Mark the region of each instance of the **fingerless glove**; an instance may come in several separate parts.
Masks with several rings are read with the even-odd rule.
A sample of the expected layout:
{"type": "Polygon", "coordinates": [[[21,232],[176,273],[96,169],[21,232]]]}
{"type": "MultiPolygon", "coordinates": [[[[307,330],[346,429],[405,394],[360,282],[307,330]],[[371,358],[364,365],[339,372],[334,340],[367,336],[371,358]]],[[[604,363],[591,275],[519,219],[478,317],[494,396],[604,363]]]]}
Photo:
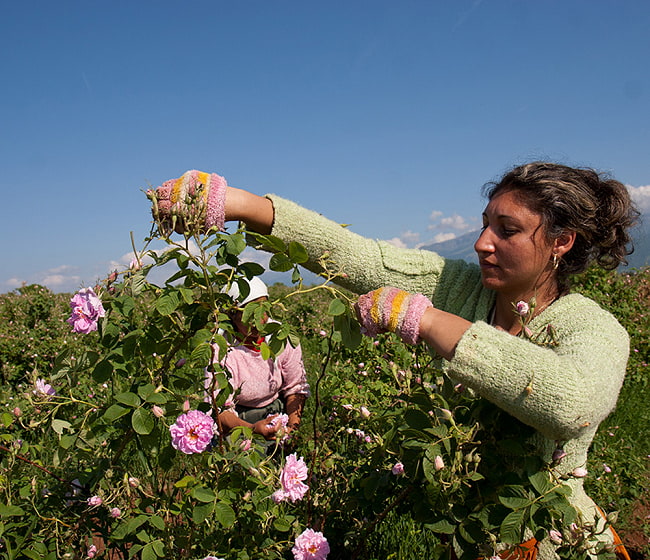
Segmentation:
{"type": "Polygon", "coordinates": [[[360,296],[356,305],[359,318],[366,335],[373,336],[386,331],[396,332],[405,343],[416,344],[419,340],[419,325],[423,314],[432,304],[428,298],[421,294],[411,294],[393,287],[384,287],[360,296]]]}
{"type": "Polygon", "coordinates": [[[216,174],[212,174],[191,170],[183,174],[180,178],[166,181],[155,191],[158,215],[159,219],[164,222],[174,221],[171,217],[175,216],[182,221],[181,229],[188,223],[196,224],[200,229],[209,229],[213,227],[223,230],[225,221],[225,200],[227,183],[224,178],[216,174]]]}

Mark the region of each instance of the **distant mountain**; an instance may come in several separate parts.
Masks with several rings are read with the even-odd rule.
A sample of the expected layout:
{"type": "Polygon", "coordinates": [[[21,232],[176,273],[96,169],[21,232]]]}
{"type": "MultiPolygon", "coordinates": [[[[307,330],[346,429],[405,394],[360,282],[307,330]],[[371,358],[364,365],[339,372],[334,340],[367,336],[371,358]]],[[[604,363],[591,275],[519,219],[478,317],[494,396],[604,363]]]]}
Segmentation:
{"type": "MultiPolygon", "coordinates": [[[[420,249],[433,251],[446,258],[455,259],[461,259],[470,262],[477,262],[477,258],[473,246],[479,234],[478,230],[463,235],[451,240],[432,244],[420,247],[420,249]]],[[[642,218],[642,224],[633,231],[634,247],[634,253],[628,257],[629,265],[624,269],[635,268],[640,268],[646,266],[650,266],[650,215],[644,215],[642,218]]]]}

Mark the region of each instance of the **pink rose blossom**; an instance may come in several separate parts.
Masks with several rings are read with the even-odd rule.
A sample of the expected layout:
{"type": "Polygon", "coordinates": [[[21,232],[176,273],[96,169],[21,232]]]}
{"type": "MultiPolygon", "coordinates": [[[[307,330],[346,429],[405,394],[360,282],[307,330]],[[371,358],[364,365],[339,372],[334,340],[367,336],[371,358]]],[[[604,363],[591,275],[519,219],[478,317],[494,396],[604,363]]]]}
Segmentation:
{"type": "Polygon", "coordinates": [[[549,538],[553,543],[558,545],[561,544],[562,540],[562,533],[556,530],[553,529],[549,531],[549,538]]]}
{"type": "Polygon", "coordinates": [[[573,470],[571,474],[575,477],[578,478],[582,478],[586,477],[588,473],[587,469],[580,467],[578,467],[573,470]]]}
{"type": "Polygon", "coordinates": [[[70,302],[72,313],[70,317],[66,321],[73,326],[74,333],[81,333],[85,334],[97,330],[97,320],[105,316],[105,311],[101,301],[92,288],[83,288],[75,295],[70,302]]]}
{"type": "Polygon", "coordinates": [[[35,383],[35,388],[33,392],[36,396],[48,398],[56,395],[56,391],[52,387],[51,385],[47,383],[42,379],[38,378],[35,383]]]}
{"type": "Polygon", "coordinates": [[[165,413],[164,409],[157,405],[153,405],[152,408],[152,413],[153,413],[155,417],[159,418],[164,417],[165,413]]]}
{"type": "Polygon", "coordinates": [[[116,507],[112,507],[109,513],[109,514],[111,518],[115,518],[116,519],[120,517],[121,516],[121,512],[120,508],[116,507]]]}
{"type": "Polygon", "coordinates": [[[294,556],[294,560],[325,560],[330,551],[330,547],[326,539],[321,532],[317,532],[307,528],[303,533],[296,538],[294,546],[292,548],[292,552],[294,556]]]}
{"type": "Polygon", "coordinates": [[[94,545],[92,545],[88,548],[86,556],[88,558],[93,558],[96,556],[97,552],[97,547],[94,545]]]}
{"type": "Polygon", "coordinates": [[[213,437],[216,431],[216,426],[214,420],[208,415],[198,410],[192,410],[179,416],[174,424],[169,427],[172,438],[172,446],[176,449],[186,454],[200,453],[206,450],[211,443],[213,437]]]}
{"type": "Polygon", "coordinates": [[[280,475],[280,481],[283,488],[275,493],[272,498],[277,503],[276,499],[283,498],[279,501],[289,500],[295,502],[303,498],[309,488],[303,481],[308,477],[308,469],[302,457],[298,458],[294,452],[286,458],[285,464],[280,475]]]}
{"type": "Polygon", "coordinates": [[[365,406],[361,406],[360,409],[360,413],[362,417],[366,419],[370,417],[371,413],[370,412],[365,406]]]}
{"type": "Polygon", "coordinates": [[[561,448],[556,448],[553,453],[552,458],[553,462],[557,462],[556,463],[560,462],[563,458],[567,456],[567,453],[561,448]]]}
{"type": "Polygon", "coordinates": [[[88,505],[92,507],[96,507],[100,506],[103,502],[103,500],[98,496],[97,495],[90,497],[87,501],[88,505]]]}
{"type": "Polygon", "coordinates": [[[397,476],[398,475],[402,475],[404,472],[404,465],[400,462],[396,462],[393,466],[391,470],[392,474],[397,476]]]}
{"type": "Polygon", "coordinates": [[[529,311],[529,305],[527,302],[523,301],[519,301],[516,305],[516,310],[519,315],[523,317],[527,315],[529,311]]]}
{"type": "Polygon", "coordinates": [[[603,463],[603,468],[604,472],[609,473],[611,473],[611,469],[607,464],[603,463]]]}
{"type": "Polygon", "coordinates": [[[189,401],[189,400],[186,399],[183,404],[182,407],[183,412],[187,413],[188,412],[190,411],[191,405],[189,401]]]}
{"type": "Polygon", "coordinates": [[[139,486],[140,482],[138,478],[134,477],[129,477],[128,479],[128,483],[132,488],[136,488],[139,486]]]}
{"type": "Polygon", "coordinates": [[[19,418],[22,416],[22,412],[20,408],[18,407],[14,407],[13,412],[14,416],[18,418],[19,418]]]}
{"type": "Polygon", "coordinates": [[[244,439],[240,444],[240,449],[243,451],[249,451],[251,447],[252,443],[252,440],[250,439],[244,439]]]}
{"type": "Polygon", "coordinates": [[[436,471],[438,471],[444,468],[444,462],[441,456],[437,455],[434,459],[434,466],[436,471]]]}

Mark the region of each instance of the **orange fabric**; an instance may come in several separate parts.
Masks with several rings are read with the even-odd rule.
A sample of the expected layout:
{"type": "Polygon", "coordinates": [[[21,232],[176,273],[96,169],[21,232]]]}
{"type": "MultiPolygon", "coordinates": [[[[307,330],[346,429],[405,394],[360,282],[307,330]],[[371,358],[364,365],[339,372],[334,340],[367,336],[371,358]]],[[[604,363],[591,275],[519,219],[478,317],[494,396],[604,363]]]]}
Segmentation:
{"type": "Polygon", "coordinates": [[[629,555],[617,532],[610,525],[610,529],[613,535],[613,543],[615,547],[615,551],[616,557],[620,560],[631,560],[629,555]]]}
{"type": "Polygon", "coordinates": [[[534,538],[532,538],[516,546],[513,549],[505,551],[499,554],[499,557],[505,560],[536,560],[538,553],[538,541],[534,538]]]}

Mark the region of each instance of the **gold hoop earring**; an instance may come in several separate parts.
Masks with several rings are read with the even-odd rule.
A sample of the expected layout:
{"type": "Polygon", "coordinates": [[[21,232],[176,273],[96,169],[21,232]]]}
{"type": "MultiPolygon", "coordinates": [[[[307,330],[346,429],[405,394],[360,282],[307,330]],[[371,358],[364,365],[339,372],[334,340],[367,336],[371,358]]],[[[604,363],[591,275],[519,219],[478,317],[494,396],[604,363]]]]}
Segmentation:
{"type": "Polygon", "coordinates": [[[559,258],[557,253],[553,253],[552,257],[553,269],[556,270],[558,269],[560,262],[560,258],[559,258]]]}

